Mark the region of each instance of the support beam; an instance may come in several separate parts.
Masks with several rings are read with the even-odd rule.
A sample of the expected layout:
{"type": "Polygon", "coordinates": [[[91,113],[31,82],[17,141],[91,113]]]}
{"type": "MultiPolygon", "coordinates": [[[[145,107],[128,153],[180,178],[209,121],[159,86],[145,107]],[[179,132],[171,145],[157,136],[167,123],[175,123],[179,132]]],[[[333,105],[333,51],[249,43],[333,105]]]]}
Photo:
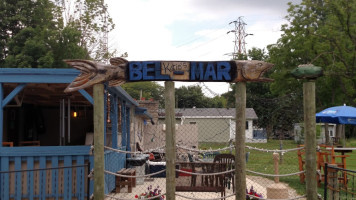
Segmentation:
{"type": "MultiPolygon", "coordinates": [[[[0,147],[2,147],[3,137],[3,128],[4,130],[3,123],[3,106],[0,106],[0,147]]],[[[4,94],[3,89],[3,85],[0,81],[0,105],[3,105],[3,94],[4,96],[3,92],[4,94]]]]}
{"type": "Polygon", "coordinates": [[[93,97],[90,97],[92,96],[83,89],[77,91],[79,92],[92,104],[94,104],[94,100],[93,97]]]}
{"type": "Polygon", "coordinates": [[[104,162],[104,84],[97,84],[92,88],[94,88],[93,92],[94,100],[94,198],[97,200],[104,200],[104,162]]]}
{"type": "Polygon", "coordinates": [[[165,120],[166,126],[166,183],[167,181],[166,188],[166,193],[167,199],[171,200],[175,200],[176,183],[175,178],[175,173],[176,145],[175,138],[176,140],[175,133],[175,93],[174,82],[166,81],[165,84],[165,110],[166,116],[165,120]]]}
{"type": "Polygon", "coordinates": [[[6,96],[1,105],[2,105],[3,109],[19,92],[21,92],[26,85],[25,83],[21,83],[23,84],[19,84],[10,94],[6,96]]]}
{"type": "Polygon", "coordinates": [[[116,95],[111,95],[110,98],[110,107],[111,105],[110,113],[112,129],[112,148],[115,148],[115,150],[118,146],[118,142],[117,144],[118,138],[117,132],[118,134],[118,97],[117,99],[116,95]]]}
{"type": "Polygon", "coordinates": [[[315,106],[315,81],[311,80],[307,80],[309,81],[304,82],[303,86],[304,108],[304,112],[305,134],[305,144],[306,166],[306,192],[308,200],[317,200],[317,192],[316,169],[316,129],[315,106]]]}
{"type": "Polygon", "coordinates": [[[235,138],[235,182],[236,180],[235,189],[236,193],[235,198],[237,200],[246,200],[246,170],[245,147],[245,140],[246,112],[246,82],[239,82],[235,85],[236,87],[236,91],[235,95],[236,99],[235,103],[236,107],[236,126],[235,131],[236,129],[235,138]]]}

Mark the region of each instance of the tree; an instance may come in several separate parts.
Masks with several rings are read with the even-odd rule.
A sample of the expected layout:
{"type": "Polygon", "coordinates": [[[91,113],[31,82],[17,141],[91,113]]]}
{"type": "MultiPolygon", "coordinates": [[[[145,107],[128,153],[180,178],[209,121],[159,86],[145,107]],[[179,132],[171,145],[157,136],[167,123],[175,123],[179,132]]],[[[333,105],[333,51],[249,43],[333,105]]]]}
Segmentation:
{"type": "Polygon", "coordinates": [[[146,99],[150,99],[153,98],[154,100],[158,100],[160,103],[160,107],[164,107],[164,99],[163,97],[164,87],[160,85],[156,82],[133,82],[131,83],[126,83],[121,86],[130,96],[136,99],[140,99],[140,97],[142,97],[146,99]]]}
{"type": "Polygon", "coordinates": [[[2,23],[0,23],[0,67],[31,67],[35,68],[44,67],[49,68],[54,67],[58,68],[67,66],[62,59],[76,59],[74,58],[106,60],[113,55],[109,53],[106,47],[107,42],[100,36],[101,32],[106,34],[113,29],[114,25],[107,12],[107,7],[102,0],[81,1],[79,0],[75,1],[74,5],[68,5],[69,0],[39,0],[35,1],[21,0],[14,1],[10,0],[5,0],[0,3],[0,18],[2,23]],[[68,7],[61,6],[67,2],[68,7]],[[74,8],[74,10],[68,9],[69,8],[74,8]]]}
{"type": "Polygon", "coordinates": [[[180,88],[176,88],[175,95],[176,95],[176,99],[177,107],[180,108],[194,108],[192,107],[201,108],[220,108],[225,107],[225,100],[223,97],[217,96],[210,98],[205,96],[200,86],[194,85],[196,86],[181,86],[180,88]]]}
{"type": "MultiPolygon", "coordinates": [[[[305,64],[310,63],[323,68],[325,76],[319,78],[316,82],[316,101],[317,111],[332,106],[341,105],[345,103],[349,105],[356,105],[356,92],[355,88],[356,80],[355,72],[356,68],[356,29],[354,25],[356,21],[355,13],[356,11],[356,2],[345,0],[333,1],[303,0],[300,5],[296,5],[290,4],[287,17],[289,24],[283,25],[282,28],[283,33],[277,44],[271,45],[268,48],[270,55],[270,61],[275,64],[275,69],[273,74],[270,75],[276,80],[271,86],[271,92],[278,95],[289,94],[301,94],[302,86],[303,81],[297,80],[290,76],[289,72],[300,64],[305,64]]],[[[299,113],[302,113],[302,104],[300,100],[294,104],[300,108],[299,113]]],[[[303,120],[299,114],[299,119],[303,120]]]]}

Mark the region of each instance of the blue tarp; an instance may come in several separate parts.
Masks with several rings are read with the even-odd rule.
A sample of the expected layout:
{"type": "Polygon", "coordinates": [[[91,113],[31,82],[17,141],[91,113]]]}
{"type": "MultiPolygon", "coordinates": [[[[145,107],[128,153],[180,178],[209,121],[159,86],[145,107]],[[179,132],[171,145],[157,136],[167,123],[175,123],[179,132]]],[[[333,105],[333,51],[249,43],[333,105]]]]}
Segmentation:
{"type": "Polygon", "coordinates": [[[316,122],[318,123],[322,122],[325,123],[344,124],[351,124],[356,125],[356,108],[354,107],[343,105],[345,106],[341,106],[331,107],[326,109],[316,114],[316,122]]]}

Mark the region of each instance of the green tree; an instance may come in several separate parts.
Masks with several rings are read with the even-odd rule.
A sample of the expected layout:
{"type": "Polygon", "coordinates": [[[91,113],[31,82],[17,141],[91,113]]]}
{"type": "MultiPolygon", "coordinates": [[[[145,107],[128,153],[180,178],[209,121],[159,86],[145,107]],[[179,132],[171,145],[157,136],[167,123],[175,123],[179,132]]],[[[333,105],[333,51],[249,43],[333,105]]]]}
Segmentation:
{"type": "Polygon", "coordinates": [[[160,103],[160,107],[163,107],[164,103],[163,93],[164,91],[164,87],[160,85],[156,82],[133,82],[129,83],[126,83],[121,86],[130,96],[136,99],[140,99],[140,97],[142,97],[146,99],[150,99],[153,98],[154,100],[158,100],[160,103]]]}
{"type": "Polygon", "coordinates": [[[220,96],[216,96],[212,98],[205,96],[203,92],[201,87],[196,85],[192,85],[194,86],[181,86],[180,88],[176,88],[175,92],[176,98],[176,103],[178,108],[190,108],[194,107],[201,108],[220,108],[225,107],[226,103],[226,99],[220,96]]]}

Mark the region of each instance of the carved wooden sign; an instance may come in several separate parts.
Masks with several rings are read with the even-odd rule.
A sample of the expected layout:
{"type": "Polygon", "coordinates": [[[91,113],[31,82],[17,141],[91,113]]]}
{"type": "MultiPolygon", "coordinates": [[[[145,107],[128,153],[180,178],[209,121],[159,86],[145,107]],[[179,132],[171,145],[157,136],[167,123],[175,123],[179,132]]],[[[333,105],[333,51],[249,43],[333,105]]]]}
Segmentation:
{"type": "Polygon", "coordinates": [[[204,82],[265,82],[273,80],[262,76],[268,70],[273,67],[273,64],[261,61],[253,60],[216,61],[130,61],[130,62],[122,58],[112,58],[109,65],[87,60],[65,60],[66,63],[79,70],[82,73],[66,88],[65,92],[71,92],[91,86],[98,83],[109,82],[110,86],[120,85],[126,82],[149,81],[181,81],[204,82]]]}

